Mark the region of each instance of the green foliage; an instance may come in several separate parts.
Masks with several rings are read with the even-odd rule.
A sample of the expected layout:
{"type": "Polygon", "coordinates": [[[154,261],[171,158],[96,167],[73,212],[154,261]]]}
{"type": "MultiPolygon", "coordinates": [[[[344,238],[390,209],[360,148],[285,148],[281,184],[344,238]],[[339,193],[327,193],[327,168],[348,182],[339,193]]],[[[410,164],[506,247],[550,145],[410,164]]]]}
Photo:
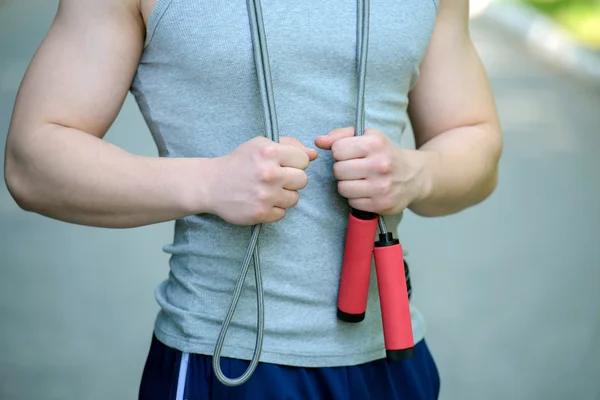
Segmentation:
{"type": "Polygon", "coordinates": [[[560,25],[576,39],[586,46],[600,50],[600,0],[513,0],[526,3],[555,20],[560,25]]]}

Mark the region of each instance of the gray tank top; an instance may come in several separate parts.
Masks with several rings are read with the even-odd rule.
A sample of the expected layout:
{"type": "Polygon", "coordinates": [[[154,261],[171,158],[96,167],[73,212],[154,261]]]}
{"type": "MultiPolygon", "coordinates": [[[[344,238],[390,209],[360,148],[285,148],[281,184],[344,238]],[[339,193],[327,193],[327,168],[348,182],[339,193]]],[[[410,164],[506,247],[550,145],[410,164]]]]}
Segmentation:
{"type": "MultiPolygon", "coordinates": [[[[145,49],[131,89],[147,122],[161,157],[219,157],[246,141],[264,133],[264,123],[258,88],[246,4],[240,1],[159,0],[148,22],[145,49]]],[[[308,167],[309,185],[302,191],[300,201],[281,222],[263,226],[259,244],[265,295],[265,335],[261,362],[310,367],[353,365],[385,357],[376,275],[373,271],[366,317],[362,323],[350,324],[339,321],[336,316],[337,296],[349,207],[337,191],[330,152],[320,151],[319,158],[308,167]]],[[[296,138],[314,148],[313,139],[335,128],[354,125],[356,90],[356,5],[354,1],[310,0],[295,2],[262,0],[280,134],[296,138]]],[[[163,247],[170,256],[170,276],[156,288],[156,297],[160,307],[154,334],[164,343],[185,352],[212,355],[250,237],[250,227],[233,226],[213,215],[194,215],[176,221],[173,243],[163,247]]],[[[418,78],[418,67],[425,52],[436,20],[437,0],[379,0],[371,3],[371,26],[366,88],[366,126],[386,132],[397,144],[409,123],[407,113],[408,93],[418,78]]],[[[256,329],[256,288],[250,271],[221,355],[250,360],[254,349],[256,329]]],[[[411,312],[415,342],[423,339],[425,326],[414,305],[411,312]]],[[[385,217],[390,231],[397,231],[400,217],[385,217]]]]}

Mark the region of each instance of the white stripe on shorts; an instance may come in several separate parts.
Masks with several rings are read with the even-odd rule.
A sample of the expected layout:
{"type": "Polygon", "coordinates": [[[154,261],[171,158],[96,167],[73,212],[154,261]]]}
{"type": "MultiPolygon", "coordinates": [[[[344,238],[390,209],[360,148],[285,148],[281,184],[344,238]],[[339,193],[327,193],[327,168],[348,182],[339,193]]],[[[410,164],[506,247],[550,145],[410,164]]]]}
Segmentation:
{"type": "Polygon", "coordinates": [[[182,357],[181,359],[177,385],[176,400],[184,400],[184,395],[188,368],[189,358],[189,353],[182,353],[182,357]]]}

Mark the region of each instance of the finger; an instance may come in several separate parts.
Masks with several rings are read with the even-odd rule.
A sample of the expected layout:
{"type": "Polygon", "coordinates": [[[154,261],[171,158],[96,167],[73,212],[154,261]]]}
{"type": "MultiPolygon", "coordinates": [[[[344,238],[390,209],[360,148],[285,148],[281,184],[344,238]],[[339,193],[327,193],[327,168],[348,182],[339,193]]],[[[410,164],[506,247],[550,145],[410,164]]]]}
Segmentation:
{"type": "Polygon", "coordinates": [[[283,145],[287,145],[295,147],[305,152],[309,158],[309,161],[313,161],[317,158],[318,154],[316,150],[308,147],[303,144],[295,138],[282,136],[278,142],[283,145]]]}
{"type": "Polygon", "coordinates": [[[299,193],[296,191],[282,189],[278,196],[276,202],[275,200],[274,206],[279,208],[286,209],[294,207],[298,203],[299,199],[299,193]]]}
{"type": "Polygon", "coordinates": [[[282,188],[295,191],[300,190],[305,188],[308,182],[308,176],[303,170],[295,168],[285,167],[284,166],[282,176],[282,188]]]}
{"type": "Polygon", "coordinates": [[[324,150],[330,150],[333,143],[340,139],[353,137],[355,134],[355,129],[352,125],[351,127],[339,128],[335,129],[331,131],[326,135],[320,136],[315,139],[315,145],[320,148],[324,150]]]}
{"type": "Polygon", "coordinates": [[[307,168],[309,164],[310,160],[308,154],[304,151],[295,146],[289,145],[280,144],[277,149],[277,159],[280,166],[285,167],[297,168],[303,170],[307,168]]]}
{"type": "Polygon", "coordinates": [[[371,186],[368,181],[363,179],[364,180],[347,180],[338,182],[338,191],[340,195],[348,199],[369,198],[372,192],[371,186]]]}
{"type": "Polygon", "coordinates": [[[357,199],[352,199],[348,201],[349,205],[354,209],[363,211],[367,212],[378,213],[378,211],[373,199],[369,198],[359,198],[357,199]]]}
{"type": "Polygon", "coordinates": [[[318,155],[318,152],[314,149],[306,148],[306,153],[309,157],[309,161],[311,161],[311,162],[317,159],[318,155]]]}
{"type": "Polygon", "coordinates": [[[331,149],[334,160],[339,161],[351,160],[354,159],[367,157],[369,153],[369,139],[365,137],[351,137],[349,138],[344,138],[337,141],[332,145],[331,149]]]}
{"type": "Polygon", "coordinates": [[[261,222],[267,223],[271,223],[279,221],[283,219],[286,215],[286,209],[277,207],[273,207],[267,215],[262,219],[261,218],[261,222]]]}
{"type": "Polygon", "coordinates": [[[354,159],[352,160],[336,162],[333,167],[334,175],[338,180],[358,180],[367,178],[369,174],[369,168],[370,162],[366,159],[354,159]]]}

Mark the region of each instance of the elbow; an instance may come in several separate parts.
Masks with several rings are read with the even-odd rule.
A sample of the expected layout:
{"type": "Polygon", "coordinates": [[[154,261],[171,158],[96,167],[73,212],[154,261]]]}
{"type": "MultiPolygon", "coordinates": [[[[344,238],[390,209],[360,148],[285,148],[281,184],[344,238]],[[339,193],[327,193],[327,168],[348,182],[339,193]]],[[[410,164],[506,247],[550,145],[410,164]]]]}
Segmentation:
{"type": "Polygon", "coordinates": [[[486,173],[483,174],[475,185],[471,189],[467,196],[465,196],[465,203],[462,208],[463,209],[469,208],[480,204],[487,200],[495,191],[499,182],[499,159],[501,152],[499,149],[492,158],[493,160],[491,165],[487,169],[486,173]]]}
{"type": "Polygon", "coordinates": [[[498,185],[499,179],[499,167],[500,161],[503,151],[503,141],[501,128],[498,121],[493,121],[495,122],[488,125],[487,146],[484,146],[485,151],[482,151],[483,163],[482,173],[476,183],[473,187],[470,194],[471,195],[466,197],[471,199],[469,207],[480,204],[491,196],[495,191],[498,185]]]}
{"type": "Polygon", "coordinates": [[[26,168],[23,163],[18,161],[18,156],[15,155],[11,148],[7,146],[4,169],[4,181],[11,196],[19,207],[26,211],[32,212],[36,210],[32,186],[27,176],[26,168]]]}
{"type": "Polygon", "coordinates": [[[487,199],[493,194],[496,189],[498,185],[498,168],[496,167],[483,182],[480,187],[477,194],[474,197],[473,195],[474,201],[472,205],[476,205],[483,202],[487,199]]]}
{"type": "Polygon", "coordinates": [[[503,141],[502,132],[499,122],[494,127],[494,139],[491,146],[491,166],[490,171],[487,175],[484,184],[484,191],[483,189],[484,196],[481,202],[491,196],[495,191],[499,182],[499,166],[503,151],[503,141]]]}
{"type": "Polygon", "coordinates": [[[487,200],[495,191],[498,185],[499,179],[499,170],[497,161],[486,175],[480,180],[479,184],[475,186],[471,192],[470,196],[466,196],[467,201],[463,208],[469,208],[480,204],[487,200]]]}

